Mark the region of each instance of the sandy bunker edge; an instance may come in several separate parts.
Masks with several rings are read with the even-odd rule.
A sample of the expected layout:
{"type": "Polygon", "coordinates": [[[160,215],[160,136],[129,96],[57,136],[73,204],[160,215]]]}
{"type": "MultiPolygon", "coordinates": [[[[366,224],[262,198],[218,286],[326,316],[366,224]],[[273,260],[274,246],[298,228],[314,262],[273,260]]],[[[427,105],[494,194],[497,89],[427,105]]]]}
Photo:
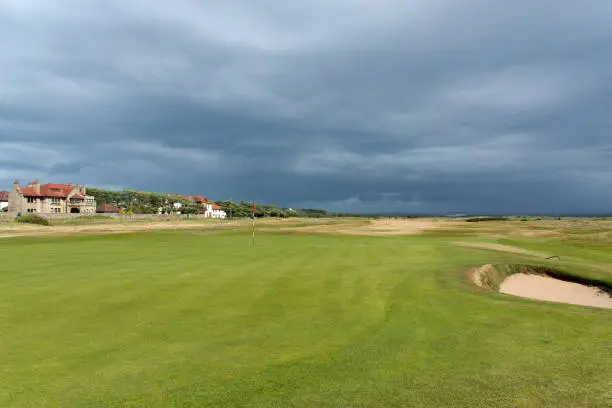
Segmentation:
{"type": "Polygon", "coordinates": [[[602,308],[612,309],[612,286],[604,282],[573,275],[566,272],[552,269],[547,267],[527,265],[497,265],[487,264],[473,270],[471,274],[471,279],[477,286],[502,293],[530,299],[602,308]]]}

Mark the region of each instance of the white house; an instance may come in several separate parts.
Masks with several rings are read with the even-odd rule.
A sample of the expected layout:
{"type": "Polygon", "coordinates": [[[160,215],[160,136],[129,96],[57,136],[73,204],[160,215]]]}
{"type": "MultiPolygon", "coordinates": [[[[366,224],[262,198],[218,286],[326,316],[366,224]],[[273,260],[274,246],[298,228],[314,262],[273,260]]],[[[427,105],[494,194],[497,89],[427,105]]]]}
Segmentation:
{"type": "Polygon", "coordinates": [[[7,211],[8,207],[9,196],[9,192],[7,191],[0,191],[0,212],[2,212],[7,211]]]}
{"type": "Polygon", "coordinates": [[[213,203],[206,203],[205,206],[204,216],[207,218],[217,218],[222,219],[226,218],[226,212],[221,209],[221,207],[213,203]]]}
{"type": "MultiPolygon", "coordinates": [[[[226,218],[226,212],[222,210],[220,206],[208,201],[205,196],[183,196],[185,199],[198,204],[200,208],[201,214],[206,218],[214,218],[221,219],[226,218]]],[[[158,209],[158,213],[161,214],[168,211],[169,207],[172,212],[176,214],[181,214],[181,209],[183,205],[179,202],[170,202],[168,199],[165,204],[165,207],[161,207],[158,209]]]]}
{"type": "Polygon", "coordinates": [[[172,211],[172,213],[177,214],[181,214],[180,209],[182,207],[182,203],[178,202],[176,202],[170,203],[168,199],[165,202],[165,207],[159,207],[158,210],[158,214],[163,214],[169,212],[167,211],[172,211]],[[172,208],[168,208],[169,205],[172,208]]]}

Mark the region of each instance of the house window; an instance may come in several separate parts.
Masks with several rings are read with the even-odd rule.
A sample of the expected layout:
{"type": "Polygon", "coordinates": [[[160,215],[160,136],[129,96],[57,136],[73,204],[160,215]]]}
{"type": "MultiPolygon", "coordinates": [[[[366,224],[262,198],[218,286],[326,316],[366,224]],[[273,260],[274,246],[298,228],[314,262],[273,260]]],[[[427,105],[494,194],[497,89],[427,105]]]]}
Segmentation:
{"type": "Polygon", "coordinates": [[[58,198],[51,198],[51,203],[54,204],[58,204],[60,203],[60,199],[58,198]]]}
{"type": "Polygon", "coordinates": [[[34,213],[37,211],[34,209],[27,209],[27,212],[30,213],[34,213]]]}
{"type": "Polygon", "coordinates": [[[34,197],[27,197],[27,202],[30,203],[34,203],[36,202],[36,198],[34,197]]]}

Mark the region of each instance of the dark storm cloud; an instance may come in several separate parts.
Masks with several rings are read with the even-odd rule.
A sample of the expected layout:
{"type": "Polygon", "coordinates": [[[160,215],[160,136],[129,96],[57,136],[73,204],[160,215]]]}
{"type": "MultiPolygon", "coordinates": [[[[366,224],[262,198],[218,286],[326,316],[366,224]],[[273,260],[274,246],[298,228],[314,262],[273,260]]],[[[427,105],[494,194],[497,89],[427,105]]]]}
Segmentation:
{"type": "Polygon", "coordinates": [[[602,0],[582,4],[556,1],[492,3],[484,0],[456,1],[280,1],[238,2],[182,0],[170,3],[159,2],[27,1],[8,0],[0,10],[0,48],[0,181],[8,187],[13,178],[71,182],[110,187],[206,194],[215,198],[253,199],[290,206],[317,206],[356,211],[399,211],[560,212],[607,211],[612,195],[612,140],[607,131],[612,125],[612,5],[602,0]]]}

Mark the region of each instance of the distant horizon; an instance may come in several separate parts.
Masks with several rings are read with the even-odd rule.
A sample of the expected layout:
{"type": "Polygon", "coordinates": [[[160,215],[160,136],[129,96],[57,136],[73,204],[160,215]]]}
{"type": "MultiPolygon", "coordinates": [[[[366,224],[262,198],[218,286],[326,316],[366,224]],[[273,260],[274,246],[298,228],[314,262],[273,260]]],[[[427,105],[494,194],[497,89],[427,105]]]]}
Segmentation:
{"type": "MultiPolygon", "coordinates": [[[[572,213],[568,212],[564,213],[522,213],[518,212],[514,213],[485,212],[481,213],[460,213],[462,216],[457,218],[481,217],[485,217],[489,216],[494,217],[555,217],[578,218],[608,218],[612,217],[612,212],[606,213],[572,213]]],[[[385,212],[379,213],[361,213],[357,215],[365,216],[416,217],[452,217],[455,213],[419,213],[397,212],[389,213],[385,212]]]]}
{"type": "MultiPolygon", "coordinates": [[[[469,217],[497,216],[501,217],[518,216],[530,216],[580,218],[608,218],[612,217],[612,212],[565,211],[553,212],[530,212],[510,211],[506,212],[494,211],[484,211],[464,212],[460,211],[426,212],[394,211],[381,211],[377,212],[359,211],[352,211],[350,209],[338,211],[324,207],[300,206],[284,206],[271,201],[263,200],[260,204],[276,206],[282,208],[312,209],[325,211],[329,213],[340,213],[358,216],[371,217],[454,217],[458,217],[462,218],[469,217]]],[[[129,191],[148,192],[157,194],[189,196],[194,194],[182,193],[172,193],[142,190],[134,188],[123,188],[115,191],[129,191]]],[[[242,201],[251,202],[251,200],[244,199],[232,200],[228,198],[214,198],[213,201],[231,201],[238,203],[242,201]]],[[[84,184],[90,189],[107,190],[96,186],[84,184]]],[[[0,187],[0,191],[10,191],[11,187],[5,190],[0,187]]],[[[43,181],[43,185],[51,182],[43,181]]]]}

